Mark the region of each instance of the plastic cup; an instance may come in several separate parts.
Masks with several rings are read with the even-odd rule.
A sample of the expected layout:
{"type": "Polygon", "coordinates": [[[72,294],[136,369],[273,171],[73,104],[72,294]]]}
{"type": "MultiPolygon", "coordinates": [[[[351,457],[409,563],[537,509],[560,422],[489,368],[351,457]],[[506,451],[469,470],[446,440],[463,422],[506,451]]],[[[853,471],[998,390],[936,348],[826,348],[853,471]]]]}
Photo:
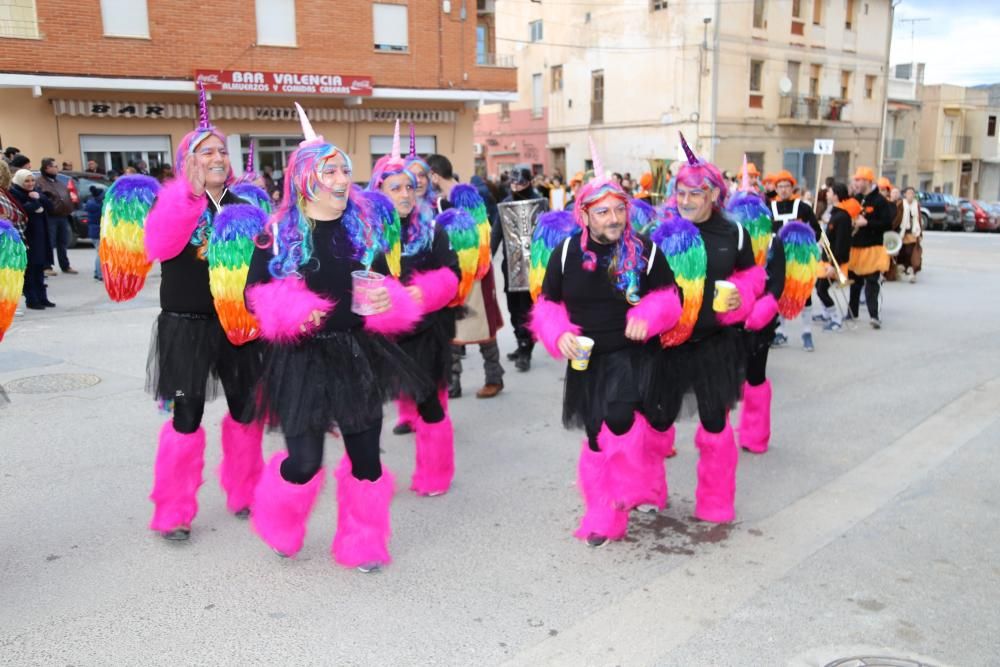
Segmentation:
{"type": "Polygon", "coordinates": [[[584,336],[577,336],[577,343],[581,351],[576,359],[571,360],[571,366],[574,370],[581,371],[587,370],[589,365],[589,361],[594,345],[594,339],[584,336]]]}
{"type": "Polygon", "coordinates": [[[370,291],[382,287],[386,277],[374,271],[364,270],[360,270],[351,272],[352,282],[352,300],[351,311],[362,316],[372,315],[377,312],[370,299],[369,295],[370,291]]]}
{"type": "Polygon", "coordinates": [[[713,310],[717,312],[728,312],[728,301],[730,297],[736,290],[736,285],[732,282],[724,280],[717,280],[714,287],[713,310]]]}

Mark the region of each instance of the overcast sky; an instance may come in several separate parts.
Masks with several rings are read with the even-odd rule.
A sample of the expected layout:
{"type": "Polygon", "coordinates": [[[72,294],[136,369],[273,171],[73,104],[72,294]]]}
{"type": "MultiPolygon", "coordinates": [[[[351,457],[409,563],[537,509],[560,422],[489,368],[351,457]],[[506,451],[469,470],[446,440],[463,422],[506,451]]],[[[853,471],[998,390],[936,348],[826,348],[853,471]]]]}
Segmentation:
{"type": "Polygon", "coordinates": [[[947,83],[969,85],[1000,82],[1000,3],[995,0],[904,0],[896,9],[891,58],[891,64],[913,61],[926,62],[925,84],[947,83]],[[925,18],[931,19],[911,24],[900,19],[925,18]],[[911,42],[911,25],[916,37],[911,42]]]}

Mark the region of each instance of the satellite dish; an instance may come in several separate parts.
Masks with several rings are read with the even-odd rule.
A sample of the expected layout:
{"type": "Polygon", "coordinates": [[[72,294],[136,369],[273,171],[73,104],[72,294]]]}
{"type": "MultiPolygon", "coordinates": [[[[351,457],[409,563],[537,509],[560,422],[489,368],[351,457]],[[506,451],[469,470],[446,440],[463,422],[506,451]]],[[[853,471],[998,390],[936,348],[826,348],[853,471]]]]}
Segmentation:
{"type": "Polygon", "coordinates": [[[787,96],[791,93],[792,89],[792,82],[787,76],[783,76],[779,81],[778,85],[781,96],[787,96]]]}

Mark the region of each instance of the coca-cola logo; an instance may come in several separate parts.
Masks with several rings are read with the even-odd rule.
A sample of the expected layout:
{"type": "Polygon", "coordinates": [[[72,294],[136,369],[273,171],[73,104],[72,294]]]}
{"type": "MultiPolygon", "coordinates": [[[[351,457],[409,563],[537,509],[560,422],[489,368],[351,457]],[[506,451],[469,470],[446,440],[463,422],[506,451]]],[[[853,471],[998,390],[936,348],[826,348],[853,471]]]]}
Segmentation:
{"type": "Polygon", "coordinates": [[[371,90],[372,86],[370,80],[356,80],[352,82],[351,87],[352,90],[371,90]]]}
{"type": "Polygon", "coordinates": [[[197,80],[203,83],[221,84],[218,74],[200,74],[197,76],[197,80]]]}

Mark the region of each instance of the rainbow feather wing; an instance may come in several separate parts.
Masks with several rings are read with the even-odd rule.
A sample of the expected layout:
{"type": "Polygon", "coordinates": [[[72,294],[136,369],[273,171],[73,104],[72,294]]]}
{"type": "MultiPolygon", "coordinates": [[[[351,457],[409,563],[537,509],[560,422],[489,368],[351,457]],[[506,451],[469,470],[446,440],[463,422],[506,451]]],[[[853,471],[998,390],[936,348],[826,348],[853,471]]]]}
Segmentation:
{"type": "Polygon", "coordinates": [[[634,230],[638,233],[643,235],[651,233],[655,227],[657,222],[657,216],[655,208],[643,199],[632,199],[630,202],[629,211],[630,221],[634,230]]]}
{"type": "Polygon", "coordinates": [[[18,301],[22,294],[25,269],[27,265],[27,258],[25,246],[19,234],[10,221],[0,218],[0,342],[13,321],[18,301]]]}
{"type": "Polygon", "coordinates": [[[773,223],[770,212],[766,204],[759,194],[754,192],[736,192],[727,207],[727,212],[731,218],[744,227],[750,237],[755,261],[757,265],[762,267],[766,266],[768,248],[773,234],[773,223]]]}
{"type": "Polygon", "coordinates": [[[475,187],[468,184],[458,184],[451,190],[450,201],[453,206],[466,210],[472,217],[476,225],[479,237],[479,258],[476,279],[482,279],[489,270],[492,263],[490,244],[491,227],[488,217],[484,201],[475,187]]]}
{"type": "Polygon", "coordinates": [[[787,319],[797,317],[801,312],[815,285],[819,260],[819,249],[813,230],[805,223],[794,221],[785,224],[779,232],[779,237],[784,245],[786,269],[785,284],[779,303],[779,313],[787,319]]]}
{"type": "Polygon", "coordinates": [[[380,192],[366,190],[361,193],[368,205],[369,213],[374,216],[375,227],[379,236],[378,241],[385,256],[391,275],[399,277],[401,273],[401,259],[402,255],[401,236],[401,222],[393,204],[391,200],[380,192]]]}
{"type": "Polygon", "coordinates": [[[479,231],[471,215],[465,210],[461,208],[450,208],[441,213],[436,219],[436,224],[447,233],[452,250],[457,254],[461,276],[457,295],[449,305],[454,306],[462,305],[472,288],[476,278],[479,260],[479,231]]]}
{"type": "Polygon", "coordinates": [[[244,291],[251,258],[254,250],[254,238],[265,228],[267,216],[260,208],[249,204],[225,206],[213,221],[213,231],[208,243],[207,256],[209,267],[210,287],[216,311],[228,339],[233,345],[242,345],[257,338],[260,333],[257,321],[245,306],[244,291]]]}
{"type": "Polygon", "coordinates": [[[665,348],[682,344],[690,337],[694,329],[702,305],[707,271],[707,255],[704,243],[699,231],[693,224],[678,217],[668,217],[667,221],[655,229],[652,239],[663,253],[673,271],[677,286],[681,288],[683,296],[682,313],[676,326],[660,336],[661,345],[665,348]]]}
{"type": "Polygon", "coordinates": [[[233,186],[229,189],[235,195],[249,203],[259,208],[267,214],[272,213],[272,205],[270,199],[265,191],[252,183],[244,182],[233,186]]]}
{"type": "Polygon", "coordinates": [[[125,301],[135,297],[142,288],[152,263],[146,260],[144,240],[144,224],[159,190],[159,183],[153,177],[138,175],[119,177],[108,189],[105,196],[100,226],[99,252],[105,289],[112,300],[118,302],[125,301]]]}
{"type": "Polygon", "coordinates": [[[580,233],[582,229],[577,224],[572,213],[565,211],[554,211],[545,213],[540,216],[532,238],[531,249],[531,259],[529,273],[529,283],[530,293],[533,301],[537,299],[541,291],[549,260],[555,249],[561,245],[565,239],[580,233]]]}

